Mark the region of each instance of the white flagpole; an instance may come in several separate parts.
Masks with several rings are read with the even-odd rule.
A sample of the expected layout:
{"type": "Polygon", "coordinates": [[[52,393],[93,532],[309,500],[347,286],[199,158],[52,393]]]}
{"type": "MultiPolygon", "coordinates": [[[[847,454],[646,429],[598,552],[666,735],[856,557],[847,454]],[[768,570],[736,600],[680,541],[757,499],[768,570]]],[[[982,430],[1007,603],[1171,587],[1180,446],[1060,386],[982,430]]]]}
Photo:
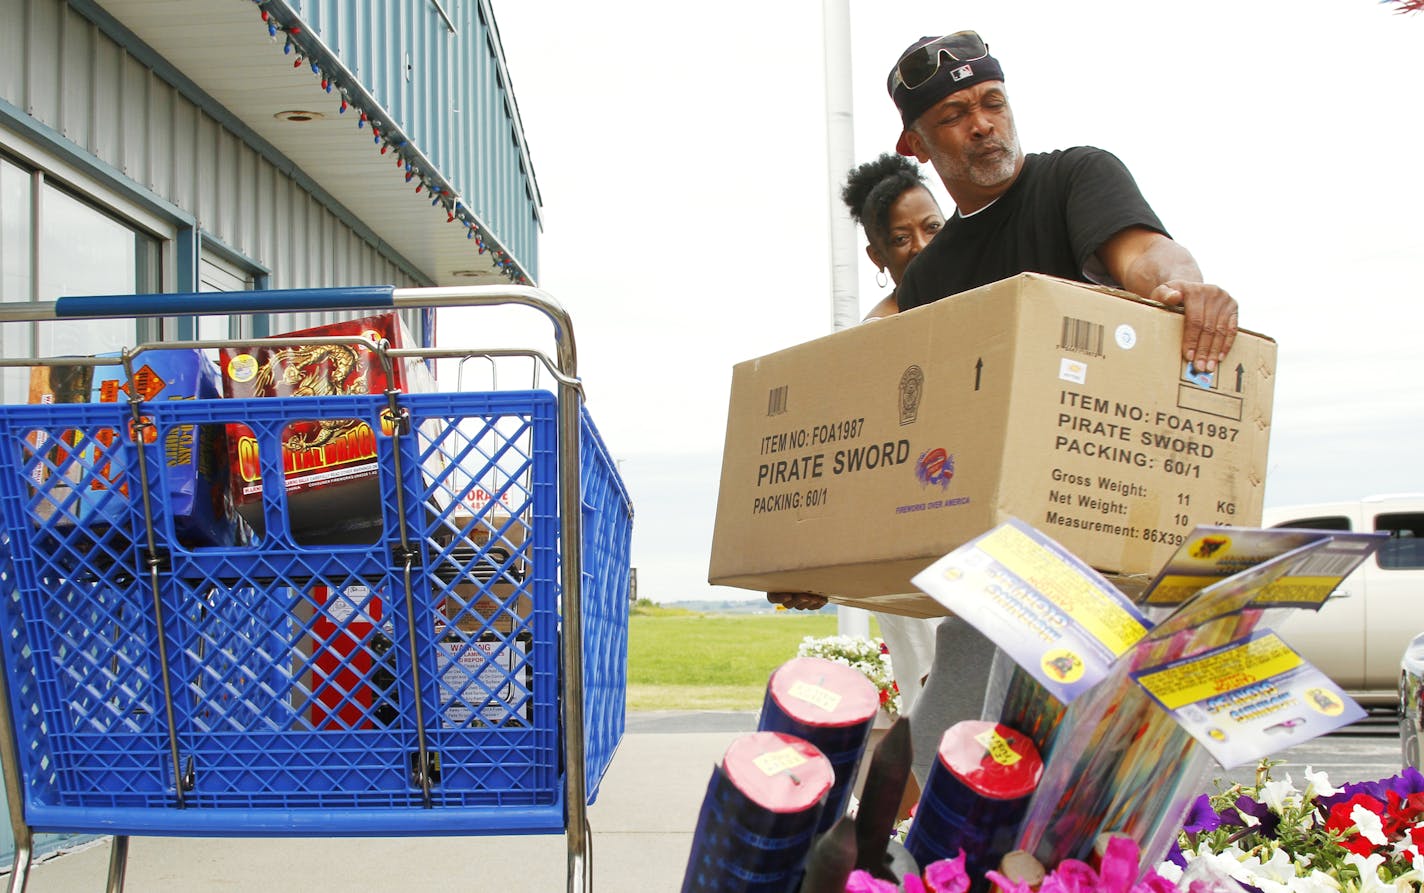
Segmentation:
{"type": "MultiPolygon", "coordinates": [[[[854,222],[840,197],[841,182],[854,164],[853,101],[851,70],[851,30],[849,0],[823,0],[823,13],[830,242],[832,319],[833,330],[840,330],[857,324],[860,316],[856,263],[858,252],[854,222]]],[[[869,613],[861,609],[838,606],[837,627],[840,635],[869,637],[869,613]]]]}

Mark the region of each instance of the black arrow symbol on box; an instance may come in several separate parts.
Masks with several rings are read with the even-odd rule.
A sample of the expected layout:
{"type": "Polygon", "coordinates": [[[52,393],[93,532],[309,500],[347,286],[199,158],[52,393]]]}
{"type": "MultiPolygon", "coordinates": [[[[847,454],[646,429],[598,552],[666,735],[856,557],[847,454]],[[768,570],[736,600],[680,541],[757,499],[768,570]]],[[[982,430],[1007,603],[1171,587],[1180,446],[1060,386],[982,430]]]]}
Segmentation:
{"type": "Polygon", "coordinates": [[[982,357],[976,361],[976,365],[975,391],[980,390],[981,376],[983,364],[982,357]]]}
{"type": "Polygon", "coordinates": [[[1243,390],[1243,386],[1244,366],[1238,362],[1236,369],[1236,392],[1240,394],[1243,390]]]}

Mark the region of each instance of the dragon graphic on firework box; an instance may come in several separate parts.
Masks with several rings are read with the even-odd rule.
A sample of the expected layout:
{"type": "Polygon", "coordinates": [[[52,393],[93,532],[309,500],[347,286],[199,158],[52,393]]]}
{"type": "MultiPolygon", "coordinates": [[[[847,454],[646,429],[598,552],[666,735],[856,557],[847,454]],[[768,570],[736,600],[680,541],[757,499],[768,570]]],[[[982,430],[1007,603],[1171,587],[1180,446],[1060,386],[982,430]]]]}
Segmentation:
{"type": "MultiPolygon", "coordinates": [[[[280,434],[291,532],[303,542],[362,542],[380,528],[376,435],[367,420],[349,417],[315,417],[291,420],[280,434]]],[[[364,345],[335,343],[297,346],[256,343],[221,350],[220,362],[225,397],[326,397],[385,393],[388,381],[379,358],[364,345]]],[[[259,533],[264,529],[259,439],[246,424],[229,424],[233,498],[244,517],[259,533]]],[[[398,314],[390,313],[286,333],[275,338],[362,337],[376,343],[386,340],[394,349],[415,346],[398,314]]],[[[397,390],[408,393],[435,391],[434,378],[420,359],[405,359],[392,364],[392,382],[397,390]]]]}

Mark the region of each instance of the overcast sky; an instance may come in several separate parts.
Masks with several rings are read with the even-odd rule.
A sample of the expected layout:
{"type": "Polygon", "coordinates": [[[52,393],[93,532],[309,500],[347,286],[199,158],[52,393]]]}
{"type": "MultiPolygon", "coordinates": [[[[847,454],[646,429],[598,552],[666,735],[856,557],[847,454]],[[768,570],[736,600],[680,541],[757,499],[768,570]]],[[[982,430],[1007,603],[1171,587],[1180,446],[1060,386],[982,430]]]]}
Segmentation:
{"type": "MultiPolygon", "coordinates": [[[[1281,347],[1266,496],[1267,506],[1424,489],[1424,366],[1419,359],[1424,268],[1424,14],[1402,15],[1375,0],[1310,0],[1282,3],[1206,0],[1173,4],[1127,1],[851,2],[856,163],[893,149],[901,125],[883,88],[886,73],[904,47],[920,36],[978,29],[1002,63],[1023,146],[1030,152],[1089,143],[1122,157],[1172,235],[1194,252],[1208,280],[1226,286],[1241,302],[1241,326],[1275,337],[1281,347]]],[[[822,8],[819,0],[733,0],[712,4],[496,0],[494,8],[543,200],[538,283],[566,305],[574,322],[590,410],[621,466],[635,503],[634,557],[641,595],[659,601],[762,596],[705,584],[732,365],[830,332],[830,179],[827,174],[822,8]]],[[[880,299],[872,265],[858,254],[863,311],[880,299]]]]}

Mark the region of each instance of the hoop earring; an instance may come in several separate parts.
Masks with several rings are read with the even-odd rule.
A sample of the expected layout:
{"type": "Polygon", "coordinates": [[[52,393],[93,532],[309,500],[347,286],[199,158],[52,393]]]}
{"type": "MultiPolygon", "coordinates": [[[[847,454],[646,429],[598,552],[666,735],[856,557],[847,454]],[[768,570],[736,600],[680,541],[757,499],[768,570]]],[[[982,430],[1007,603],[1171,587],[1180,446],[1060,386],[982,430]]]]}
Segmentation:
{"type": "Polygon", "coordinates": [[[883,288],[888,287],[888,279],[885,268],[881,267],[877,272],[876,281],[878,287],[883,288]]]}

